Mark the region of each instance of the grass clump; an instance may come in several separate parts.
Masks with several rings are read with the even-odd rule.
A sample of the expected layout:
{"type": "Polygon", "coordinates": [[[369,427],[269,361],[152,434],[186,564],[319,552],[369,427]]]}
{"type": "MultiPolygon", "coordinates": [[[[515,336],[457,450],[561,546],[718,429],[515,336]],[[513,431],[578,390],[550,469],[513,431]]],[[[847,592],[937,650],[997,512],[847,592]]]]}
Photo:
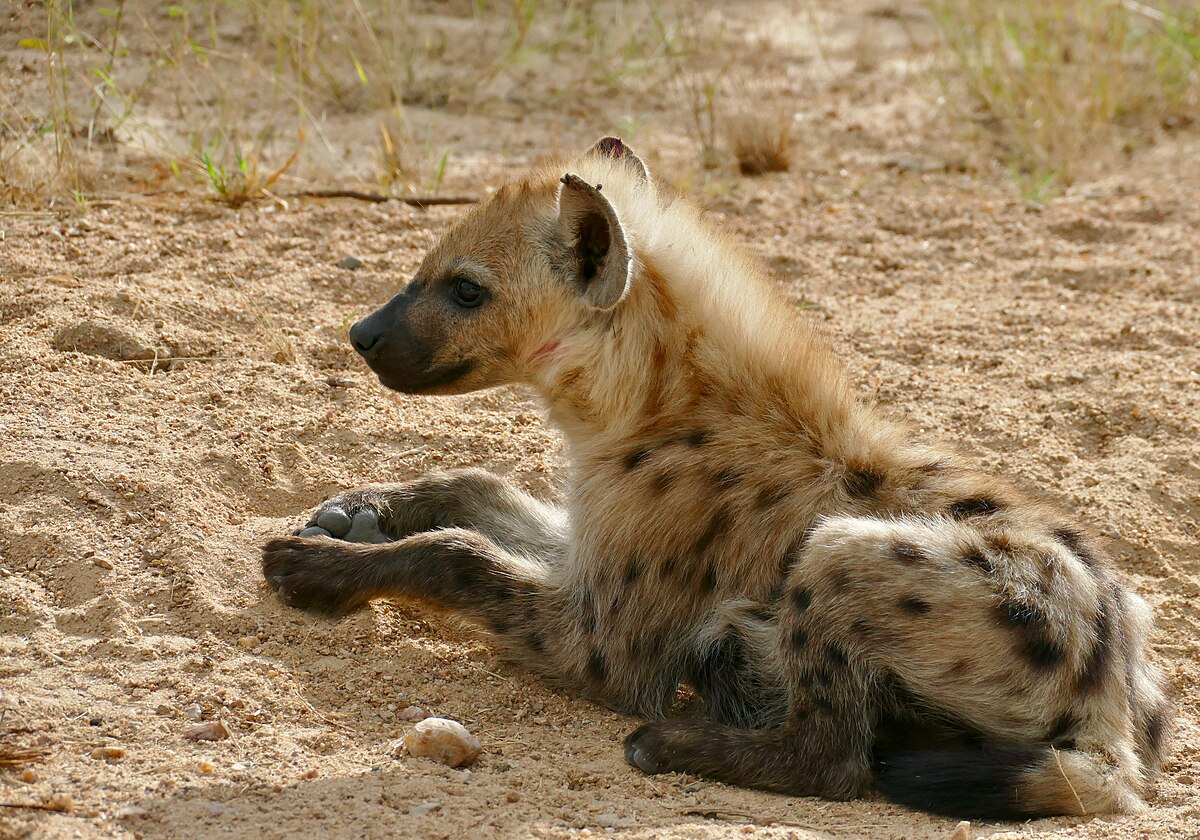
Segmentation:
{"type": "Polygon", "coordinates": [[[1136,147],[1164,128],[1195,120],[1200,102],[1200,12],[1192,4],[1164,3],[1157,7],[1127,0],[929,0],[947,52],[943,76],[949,101],[962,105],[995,138],[1001,156],[1026,195],[1039,198],[1062,189],[1113,152],[1136,147]]]}
{"type": "Polygon", "coordinates": [[[757,109],[745,108],[734,114],[728,119],[726,129],[729,145],[742,175],[755,176],[767,173],[787,171],[790,167],[792,146],[792,114],[785,108],[777,106],[757,109]]]}

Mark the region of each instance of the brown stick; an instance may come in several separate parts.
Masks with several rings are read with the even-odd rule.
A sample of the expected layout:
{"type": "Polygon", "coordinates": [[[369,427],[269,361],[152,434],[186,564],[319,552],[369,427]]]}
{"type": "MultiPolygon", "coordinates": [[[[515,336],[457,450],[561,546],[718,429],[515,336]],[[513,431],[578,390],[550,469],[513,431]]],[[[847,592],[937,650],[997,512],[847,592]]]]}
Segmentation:
{"type": "Polygon", "coordinates": [[[434,206],[474,204],[479,202],[478,197],[466,196],[424,196],[402,197],[378,193],[353,190],[333,189],[335,190],[304,190],[276,194],[282,197],[337,198],[346,198],[375,203],[384,203],[390,201],[396,201],[411,206],[422,208],[434,206]]]}

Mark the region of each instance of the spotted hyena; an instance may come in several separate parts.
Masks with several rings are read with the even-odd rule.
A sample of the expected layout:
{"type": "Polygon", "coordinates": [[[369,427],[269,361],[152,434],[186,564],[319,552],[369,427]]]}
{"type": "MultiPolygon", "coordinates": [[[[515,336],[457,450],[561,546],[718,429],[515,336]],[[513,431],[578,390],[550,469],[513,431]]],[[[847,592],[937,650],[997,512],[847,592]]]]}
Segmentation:
{"type": "Polygon", "coordinates": [[[961,817],[999,817],[1137,810],[1163,759],[1170,717],[1160,674],[1146,659],[1149,609],[1119,578],[1094,540],[1059,509],[975,469],[859,398],[825,340],[763,281],[758,266],[706,226],[687,203],[661,195],[638,158],[616,138],[606,138],[568,167],[541,169],[496,193],[441,237],[404,291],[351,329],[351,342],[388,389],[448,395],[520,381],[536,388],[565,439],[571,468],[564,503],[550,505],[481,470],[459,470],[349,491],[324,503],[300,534],[267,542],[263,574],[287,604],[331,614],[345,613],[381,596],[417,599],[473,619],[525,667],[614,709],[650,719],[624,742],[627,761],[648,774],[676,771],[789,794],[846,799],[877,789],[895,801],[961,817]],[[667,717],[682,682],[697,693],[703,710],[690,718],[667,717]]]}

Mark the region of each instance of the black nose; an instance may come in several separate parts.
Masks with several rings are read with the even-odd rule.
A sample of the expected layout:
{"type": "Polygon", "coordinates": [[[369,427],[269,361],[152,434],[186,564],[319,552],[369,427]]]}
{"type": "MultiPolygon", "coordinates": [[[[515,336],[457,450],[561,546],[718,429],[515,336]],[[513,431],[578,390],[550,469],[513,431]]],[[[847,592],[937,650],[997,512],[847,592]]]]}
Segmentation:
{"type": "Polygon", "coordinates": [[[363,356],[367,356],[371,350],[379,345],[384,333],[377,325],[370,323],[372,318],[366,318],[356,323],[351,327],[349,335],[351,343],[355,350],[363,356]]]}

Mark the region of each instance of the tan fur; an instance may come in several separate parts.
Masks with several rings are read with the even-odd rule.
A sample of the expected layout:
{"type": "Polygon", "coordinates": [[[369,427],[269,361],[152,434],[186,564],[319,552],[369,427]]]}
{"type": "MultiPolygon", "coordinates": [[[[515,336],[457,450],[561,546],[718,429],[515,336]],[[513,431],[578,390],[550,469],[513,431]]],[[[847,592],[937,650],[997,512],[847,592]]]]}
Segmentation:
{"type": "MultiPolygon", "coordinates": [[[[692,756],[685,769],[760,787],[832,796],[858,796],[869,782],[870,731],[832,733],[821,743],[812,722],[829,707],[845,718],[867,689],[895,682],[894,702],[927,723],[949,719],[999,744],[1057,745],[1020,771],[1019,813],[1136,811],[1162,760],[1168,712],[1160,675],[1145,659],[1150,611],[1120,580],[1088,538],[1061,511],[975,469],[857,397],[824,336],[780,297],[758,267],[681,200],[663,197],[627,157],[593,152],[566,166],[548,166],[501,190],[442,237],[417,273],[414,287],[430,288],[467,265],[492,296],[487,305],[462,315],[417,295],[408,329],[433,349],[432,366],[470,362],[469,374],[427,390],[441,394],[521,381],[536,388],[565,437],[571,467],[563,520],[517,499],[507,525],[512,533],[561,533],[562,545],[550,551],[505,543],[504,529],[481,524],[488,502],[465,507],[461,518],[499,545],[495,574],[524,580],[524,565],[504,566],[503,552],[547,564],[531,574],[524,629],[479,607],[477,617],[529,667],[611,706],[655,719],[667,715],[681,677],[707,698],[710,716],[735,726],[717,733],[748,746],[725,764],[673,723],[640,738],[646,754],[692,756]],[[607,201],[621,227],[633,269],[628,294],[609,310],[587,306],[565,268],[573,237],[558,216],[564,170],[599,188],[579,201],[607,201]],[[805,787],[803,767],[841,750],[859,763],[805,787]],[[756,767],[782,755],[771,773],[756,767]]],[[[402,545],[422,525],[388,521],[383,531],[402,545]]],[[[448,604],[412,583],[390,587],[394,593],[448,604]]],[[[474,487],[487,478],[433,480],[451,506],[444,482],[474,487]]]]}

